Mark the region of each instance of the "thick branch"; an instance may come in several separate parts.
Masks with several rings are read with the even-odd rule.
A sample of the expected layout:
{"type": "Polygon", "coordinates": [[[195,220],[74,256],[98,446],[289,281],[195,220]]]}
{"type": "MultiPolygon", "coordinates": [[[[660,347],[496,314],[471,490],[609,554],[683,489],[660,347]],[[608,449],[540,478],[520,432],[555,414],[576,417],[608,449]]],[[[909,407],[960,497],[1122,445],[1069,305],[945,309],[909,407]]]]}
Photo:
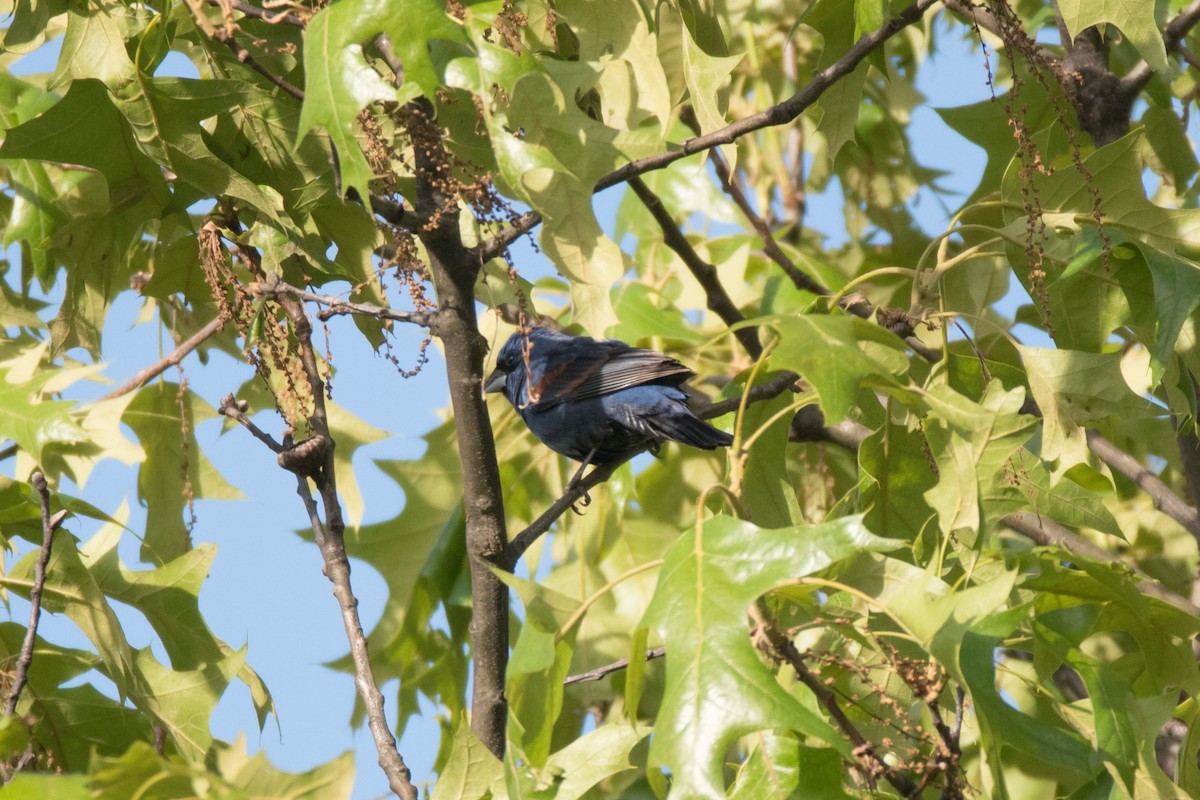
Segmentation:
{"type": "Polygon", "coordinates": [[[646,157],[629,163],[606,175],[597,182],[594,190],[599,191],[648,172],[660,169],[688,156],[725,144],[730,144],[746,134],[765,128],[789,123],[811,106],[835,82],[850,73],[875,49],[909,25],[918,21],[937,0],[917,0],[896,16],[889,20],[880,28],[863,36],[840,58],[828,67],[815,75],[810,83],[786,101],[711,133],[684,141],[679,149],[646,157]]]}
{"type": "Polygon", "coordinates": [[[203,342],[222,329],[227,321],[227,317],[219,315],[190,337],[178,345],[174,351],[153,365],[141,370],[129,381],[105,395],[101,400],[107,400],[122,396],[141,387],[168,369],[177,365],[203,342]]]}
{"type": "Polygon", "coordinates": [[[1151,497],[1155,507],[1180,523],[1200,542],[1200,516],[1195,508],[1189,505],[1179,497],[1160,479],[1137,460],[1095,431],[1090,429],[1086,431],[1087,445],[1102,461],[1128,478],[1151,497]]]}
{"type": "Polygon", "coordinates": [[[6,713],[11,716],[15,714],[19,699],[28,679],[28,672],[32,662],[38,625],[40,620],[41,600],[47,576],[47,567],[51,554],[54,531],[58,528],[68,512],[62,511],[52,516],[49,509],[50,501],[47,483],[43,473],[35,471],[31,477],[31,483],[39,494],[43,539],[35,565],[33,582],[30,592],[30,617],[25,636],[13,673],[13,678],[6,702],[6,713]]]}
{"type": "Polygon", "coordinates": [[[471,729],[496,757],[503,757],[507,711],[504,683],[508,654],[509,590],[490,569],[505,563],[507,545],[500,479],[490,421],[481,389],[486,342],[479,332],[475,309],[474,286],[482,265],[478,254],[465,247],[459,233],[459,211],[457,198],[445,193],[451,166],[428,100],[416,100],[405,105],[400,113],[413,143],[417,185],[417,214],[431,221],[418,232],[427,252],[439,309],[435,332],[443,342],[449,388],[462,467],[467,546],[471,571],[473,611],[471,625],[474,665],[471,729]]]}
{"type": "MultiPolygon", "coordinates": [[[[1140,576],[1144,576],[1143,572],[1135,566],[1062,526],[1031,512],[1019,511],[1005,516],[999,521],[1016,532],[1040,545],[1054,547],[1102,562],[1118,564],[1130,569],[1140,576]]],[[[1144,579],[1135,584],[1141,593],[1159,600],[1200,618],[1200,607],[1153,580],[1144,579]]]]}
{"type": "MultiPolygon", "coordinates": [[[[715,267],[702,259],[684,235],[660,200],[639,177],[633,176],[628,181],[630,187],[643,202],[663,231],[664,242],[678,254],[705,292],[708,308],[718,315],[731,328],[745,319],[732,300],[721,283],[715,267]]],[[[744,327],[734,331],[735,336],[753,359],[758,359],[762,353],[762,347],[754,330],[744,327]]]]}

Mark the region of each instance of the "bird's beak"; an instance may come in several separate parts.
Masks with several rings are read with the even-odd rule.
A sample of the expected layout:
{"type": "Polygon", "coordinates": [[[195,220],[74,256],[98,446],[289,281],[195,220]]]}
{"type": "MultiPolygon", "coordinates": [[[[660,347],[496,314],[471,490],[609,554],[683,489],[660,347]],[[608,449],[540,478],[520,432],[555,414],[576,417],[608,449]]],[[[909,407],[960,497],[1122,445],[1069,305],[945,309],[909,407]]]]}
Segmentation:
{"type": "Polygon", "coordinates": [[[502,392],[505,388],[507,373],[497,368],[486,380],[484,384],[485,393],[489,393],[502,392]]]}

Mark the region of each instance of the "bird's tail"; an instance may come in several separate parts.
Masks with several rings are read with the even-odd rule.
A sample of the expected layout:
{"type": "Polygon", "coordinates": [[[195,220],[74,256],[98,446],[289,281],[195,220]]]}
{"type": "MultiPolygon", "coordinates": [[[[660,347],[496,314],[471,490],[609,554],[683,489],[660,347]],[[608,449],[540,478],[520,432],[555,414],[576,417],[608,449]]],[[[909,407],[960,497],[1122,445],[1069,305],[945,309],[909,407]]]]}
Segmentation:
{"type": "Polygon", "coordinates": [[[664,419],[656,420],[656,426],[663,437],[694,447],[706,450],[712,450],[718,447],[726,447],[732,444],[733,436],[717,429],[688,412],[673,415],[664,419]]]}

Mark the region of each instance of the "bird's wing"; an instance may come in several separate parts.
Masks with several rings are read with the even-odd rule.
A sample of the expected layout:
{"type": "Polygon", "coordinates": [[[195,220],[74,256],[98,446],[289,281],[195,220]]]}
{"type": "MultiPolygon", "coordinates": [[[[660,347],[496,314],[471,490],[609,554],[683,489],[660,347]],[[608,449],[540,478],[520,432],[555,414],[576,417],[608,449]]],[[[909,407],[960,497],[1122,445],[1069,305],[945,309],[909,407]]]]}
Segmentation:
{"type": "Polygon", "coordinates": [[[654,351],[632,348],[617,342],[589,342],[587,347],[573,347],[552,365],[546,364],[540,380],[531,388],[530,398],[541,407],[553,406],[566,400],[581,400],[613,393],[622,389],[653,382],[665,382],[676,386],[695,373],[676,360],[654,351]]]}

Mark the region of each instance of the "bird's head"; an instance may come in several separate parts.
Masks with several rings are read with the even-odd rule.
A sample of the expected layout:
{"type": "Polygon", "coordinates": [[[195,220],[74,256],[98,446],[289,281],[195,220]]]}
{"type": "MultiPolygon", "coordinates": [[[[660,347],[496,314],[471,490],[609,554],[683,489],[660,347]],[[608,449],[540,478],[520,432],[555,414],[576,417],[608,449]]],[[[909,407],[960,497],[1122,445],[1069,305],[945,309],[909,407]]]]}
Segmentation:
{"type": "MultiPolygon", "coordinates": [[[[514,405],[520,402],[521,390],[526,381],[526,371],[524,355],[522,351],[525,338],[519,330],[510,336],[498,354],[495,369],[483,384],[486,392],[503,392],[514,405]]],[[[530,339],[534,338],[536,331],[526,334],[530,339]]]]}

